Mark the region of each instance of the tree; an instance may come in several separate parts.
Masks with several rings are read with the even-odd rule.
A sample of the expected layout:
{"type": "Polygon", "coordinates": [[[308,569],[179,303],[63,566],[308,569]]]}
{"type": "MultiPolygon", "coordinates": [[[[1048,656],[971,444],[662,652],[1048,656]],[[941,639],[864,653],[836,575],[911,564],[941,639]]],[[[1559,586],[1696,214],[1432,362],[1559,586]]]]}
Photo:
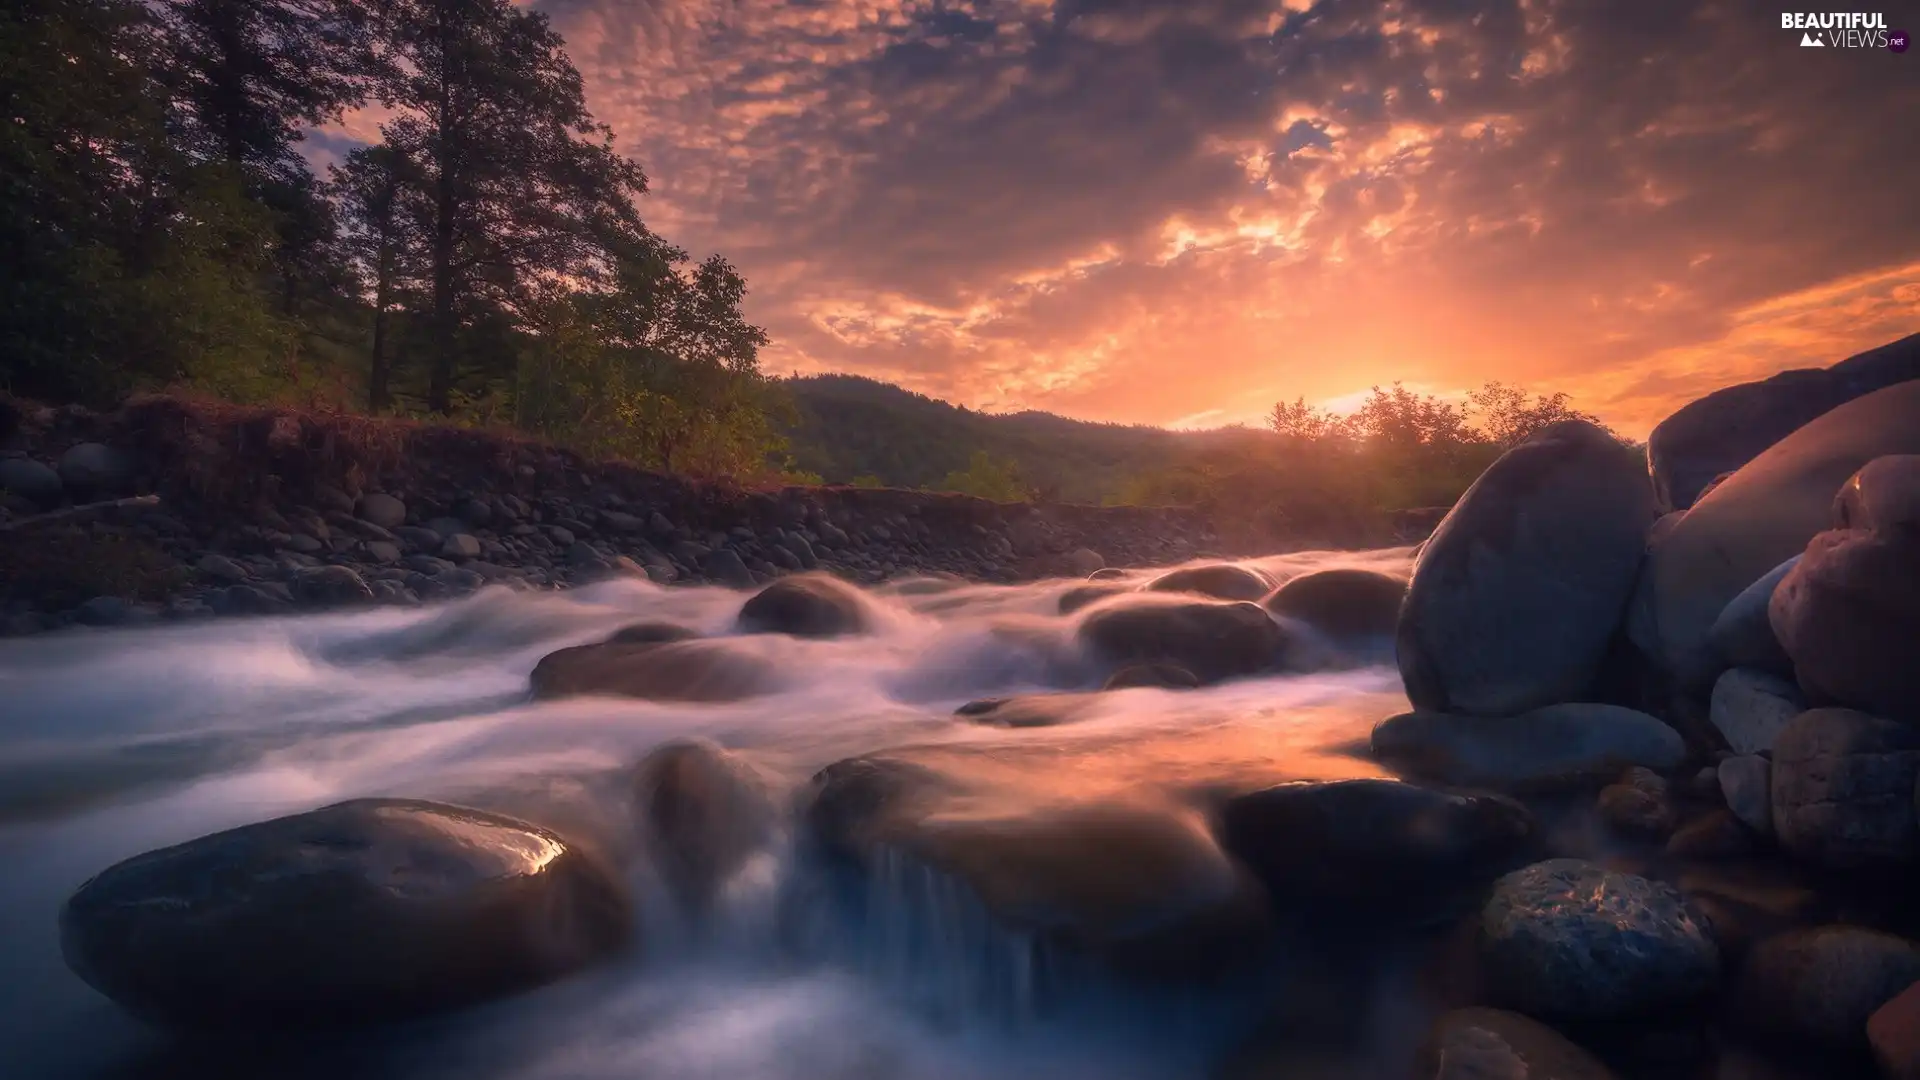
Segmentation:
{"type": "Polygon", "coordinates": [[[432,350],[427,404],[437,412],[450,413],[462,332],[488,309],[524,317],[557,293],[602,280],[612,271],[616,248],[641,244],[644,231],[631,200],[646,191],[646,178],[639,166],[614,153],[611,130],[595,122],[585,106],[582,81],[544,15],[517,8],[507,0],[392,0],[388,38],[396,66],[381,95],[395,113],[382,127],[385,144],[419,169],[425,205],[418,238],[429,293],[432,350]]]}
{"type": "Polygon", "coordinates": [[[331,167],[330,193],[344,220],[343,245],[373,308],[366,406],[375,413],[386,411],[392,405],[389,341],[392,310],[402,294],[417,285],[420,267],[407,238],[417,234],[424,210],[420,203],[417,171],[403,152],[384,143],[352,152],[343,165],[331,167]]]}
{"type": "Polygon", "coordinates": [[[1031,492],[1015,463],[996,459],[985,450],[973,452],[968,469],[952,471],[938,485],[939,490],[952,491],[1000,502],[1015,502],[1028,500],[1031,492]]]}
{"type": "Polygon", "coordinates": [[[1469,396],[1473,407],[1479,415],[1479,423],[1493,441],[1503,447],[1513,446],[1545,426],[1565,420],[1583,420],[1600,426],[1612,433],[1596,416],[1572,408],[1565,392],[1537,396],[1530,402],[1523,390],[1491,380],[1469,396]]]}

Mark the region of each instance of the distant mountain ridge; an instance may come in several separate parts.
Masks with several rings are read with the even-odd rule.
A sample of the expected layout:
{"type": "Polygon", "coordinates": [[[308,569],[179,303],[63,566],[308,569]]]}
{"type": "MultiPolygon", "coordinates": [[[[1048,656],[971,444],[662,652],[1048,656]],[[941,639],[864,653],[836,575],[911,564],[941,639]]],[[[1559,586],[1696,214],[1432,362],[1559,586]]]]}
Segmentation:
{"type": "Polygon", "coordinates": [[[1028,483],[1046,499],[1097,504],[1117,494],[1127,479],[1164,464],[1184,451],[1225,441],[1266,438],[1265,433],[1246,429],[1181,433],[1151,426],[1090,422],[1033,410],[1004,414],[981,413],[861,375],[830,374],[790,378],[783,382],[795,402],[798,420],[788,432],[795,465],[836,484],[871,476],[890,488],[934,486],[950,473],[966,469],[976,451],[1014,464],[1028,483]]]}

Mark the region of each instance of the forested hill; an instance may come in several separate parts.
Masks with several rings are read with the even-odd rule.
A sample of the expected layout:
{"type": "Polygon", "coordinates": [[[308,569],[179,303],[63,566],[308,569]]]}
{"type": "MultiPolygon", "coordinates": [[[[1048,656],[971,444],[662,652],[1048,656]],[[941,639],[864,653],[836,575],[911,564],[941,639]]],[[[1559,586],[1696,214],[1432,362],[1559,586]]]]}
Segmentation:
{"type": "Polygon", "coordinates": [[[799,416],[790,433],[794,466],[836,483],[865,482],[894,487],[942,487],[949,476],[979,467],[983,453],[988,469],[1009,469],[1032,490],[1051,500],[1096,504],[1121,497],[1135,479],[1209,444],[1268,438],[1263,431],[1183,433],[1152,427],[1085,422],[1035,410],[1002,415],[977,412],[865,377],[835,374],[790,379],[786,382],[799,416]]]}

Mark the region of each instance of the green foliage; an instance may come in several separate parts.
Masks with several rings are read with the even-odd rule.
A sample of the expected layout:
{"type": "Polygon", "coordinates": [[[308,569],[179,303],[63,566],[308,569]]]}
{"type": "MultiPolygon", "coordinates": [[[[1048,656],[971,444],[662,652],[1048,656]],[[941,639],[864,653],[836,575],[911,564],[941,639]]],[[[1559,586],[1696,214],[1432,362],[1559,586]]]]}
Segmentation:
{"type": "Polygon", "coordinates": [[[1031,498],[1031,491],[1022,478],[1017,463],[997,459],[985,451],[976,451],[972,456],[966,469],[951,472],[939,482],[936,489],[971,495],[999,502],[1019,502],[1031,498]]]}

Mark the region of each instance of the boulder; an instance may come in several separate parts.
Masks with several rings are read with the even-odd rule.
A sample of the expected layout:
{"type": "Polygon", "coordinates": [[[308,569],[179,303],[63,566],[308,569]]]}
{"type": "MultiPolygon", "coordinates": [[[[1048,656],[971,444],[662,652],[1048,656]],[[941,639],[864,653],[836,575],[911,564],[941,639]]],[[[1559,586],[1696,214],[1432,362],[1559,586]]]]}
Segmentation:
{"type": "Polygon", "coordinates": [[[623,627],[607,639],[607,643],[630,644],[657,644],[693,640],[701,636],[697,631],[672,623],[649,621],[623,627]]]}
{"type": "Polygon", "coordinates": [[[85,883],[60,914],[61,945],[68,964],[87,983],[139,1016],[178,1025],[314,1026],[394,1020],[466,1005],[537,986],[604,956],[629,938],[631,909],[620,885],[563,838],[525,822],[468,809],[411,800],[360,799],[222,832],[120,862],[85,883]]]}
{"type": "Polygon", "coordinates": [[[1380,572],[1356,568],[1338,568],[1303,574],[1284,583],[1262,603],[1273,614],[1303,621],[1332,639],[1350,639],[1392,635],[1397,625],[1400,607],[1409,586],[1404,579],[1380,572]]]}
{"type": "Polygon", "coordinates": [[[1282,660],[1287,640],[1285,632],[1257,604],[1247,603],[1145,601],[1107,606],[1089,615],[1078,627],[1077,637],[1088,650],[1116,668],[1135,663],[1168,663],[1183,667],[1204,683],[1270,671],[1282,660]]]}
{"type": "Polygon", "coordinates": [[[1213,564],[1177,569],[1152,580],[1146,587],[1151,592],[1196,593],[1223,600],[1252,601],[1260,600],[1274,587],[1268,578],[1254,570],[1230,564],[1213,564]]]}
{"type": "Polygon", "coordinates": [[[1185,668],[1172,663],[1156,662],[1130,664],[1114,672],[1102,686],[1102,690],[1109,691],[1133,688],[1150,687],[1180,689],[1196,688],[1200,685],[1199,680],[1185,668]]]}
{"type": "Polygon", "coordinates": [[[656,866],[683,902],[697,910],[704,908],[751,856],[767,847],[777,830],[778,815],[766,782],[748,763],[707,739],[682,739],[655,748],[637,767],[635,783],[636,806],[657,848],[656,866]]]}
{"type": "Polygon", "coordinates": [[[1793,672],[1792,662],[1781,645],[1770,621],[1769,608],[1773,593],[1803,556],[1797,553],[1735,595],[1708,629],[1708,645],[1721,665],[1737,668],[1748,668],[1791,677],[1793,672]]]}
{"type": "Polygon", "coordinates": [[[572,647],[547,655],[535,667],[530,678],[533,696],[541,700],[586,695],[605,695],[669,701],[732,702],[777,692],[781,685],[779,669],[763,657],[735,649],[726,641],[710,639],[662,643],[609,642],[572,647]]]}
{"type": "Polygon", "coordinates": [[[57,463],[59,477],[67,489],[83,497],[118,494],[126,490],[131,481],[132,467],[127,458],[117,450],[102,443],[88,442],[75,445],[62,454],[57,463]]]}
{"type": "Polygon", "coordinates": [[[1861,529],[1920,540],[1920,454],[1885,455],[1868,463],[1842,486],[1835,499],[1833,524],[1840,529],[1861,529]]]}
{"type": "Polygon", "coordinates": [[[1846,709],[1820,708],[1801,713],[1781,731],[1775,742],[1771,770],[1772,821],[1779,843],[1794,856],[1834,869],[1907,864],[1913,860],[1920,837],[1915,818],[1916,779],[1920,779],[1920,729],[1846,709]]]}
{"type": "Polygon", "coordinates": [[[1728,809],[1746,826],[1762,837],[1774,836],[1771,794],[1771,763],[1767,758],[1751,754],[1733,756],[1723,759],[1717,767],[1718,783],[1728,809]]]}
{"type": "Polygon", "coordinates": [[[1574,859],[1554,859],[1515,871],[1496,882],[1481,916],[1480,952],[1488,989],[1510,1006],[1536,1016],[1574,1021],[1606,1021],[1648,1016],[1696,1001],[1717,988],[1721,956],[1705,919],[1672,887],[1574,859]]]}
{"type": "Polygon", "coordinates": [[[1699,492],[1717,476],[1739,469],[1807,424],[1854,398],[1902,381],[1920,379],[1920,333],[1849,358],[1829,369],[1800,369],[1783,372],[1765,380],[1725,387],[1689,404],[1656,426],[1648,440],[1648,460],[1657,492],[1665,505],[1682,511],[1694,503],[1699,492]]]}
{"type": "Polygon", "coordinates": [[[1709,721],[1725,738],[1730,749],[1736,754],[1755,754],[1769,752],[1779,732],[1806,707],[1798,688],[1786,679],[1753,669],[1733,668],[1722,674],[1716,681],[1710,698],[1709,721]]]}
{"type": "Polygon", "coordinates": [[[1793,665],[1800,685],[1812,698],[1856,708],[1884,717],[1920,724],[1920,589],[1920,540],[1907,535],[1838,529],[1814,536],[1801,560],[1774,591],[1769,610],[1771,623],[1793,665]]]}
{"type": "Polygon", "coordinates": [[[64,494],[61,478],[53,469],[44,464],[29,458],[0,458],[0,490],[7,491],[42,507],[51,506],[60,502],[64,494]]]}
{"type": "Polygon", "coordinates": [[[1632,591],[1648,529],[1658,515],[1644,469],[1630,451],[1601,429],[1581,420],[1550,425],[1501,456],[1465,493],[1422,550],[1398,618],[1397,657],[1409,698],[1418,709],[1490,716],[1509,715],[1545,705],[1581,699],[1595,683],[1632,591]]]}
{"type": "Polygon", "coordinates": [[[1920,1080],[1920,982],[1916,982],[1873,1012],[1867,1022],[1867,1037],[1875,1059],[1887,1080],[1920,1080]]]}
{"type": "Polygon", "coordinates": [[[1868,1022],[1876,1011],[1920,980],[1920,946],[1903,938],[1856,926],[1831,925],[1787,932],[1756,944],[1742,967],[1733,991],[1733,1015],[1744,1028],[1771,1038],[1788,1038],[1835,1051],[1863,1052],[1868,1049],[1868,1022]]]}
{"type": "Polygon", "coordinates": [[[745,603],[737,619],[739,630],[749,633],[781,633],[810,638],[828,638],[864,633],[872,627],[866,602],[857,589],[827,574],[805,573],[782,578],[768,585],[745,603]]]}
{"type": "Polygon", "coordinates": [[[1465,894],[1511,867],[1516,853],[1535,835],[1533,818],[1522,804],[1497,795],[1442,792],[1390,780],[1358,779],[1345,781],[1288,783],[1234,798],[1225,805],[1221,818],[1220,840],[1279,900],[1344,913],[1366,911],[1445,916],[1465,894]]]}
{"type": "Polygon", "coordinates": [[[1061,615],[1071,614],[1102,600],[1131,591],[1127,587],[1095,584],[1073,587],[1061,595],[1058,602],[1058,609],[1061,615]]]}
{"type": "Polygon", "coordinates": [[[355,513],[357,517],[388,530],[397,530],[406,523],[407,508],[399,498],[383,493],[369,493],[361,497],[356,504],[355,513]]]}
{"type": "Polygon", "coordinates": [[[1708,643],[1708,631],[1733,599],[1768,572],[1804,549],[1816,534],[1830,527],[1836,490],[1866,463],[1885,454],[1920,452],[1920,380],[1887,387],[1837,407],[1773,445],[1695,505],[1674,528],[1649,547],[1646,570],[1641,575],[1629,627],[1634,643],[1689,687],[1705,688],[1722,667],[1708,643]]]}
{"type": "Polygon", "coordinates": [[[304,570],[291,577],[288,584],[297,602],[311,606],[337,606],[368,602],[373,599],[373,593],[367,582],[350,567],[334,565],[304,570]]]}
{"type": "Polygon", "coordinates": [[[1429,1080],[1617,1080],[1601,1062],[1553,1029],[1518,1013],[1486,1008],[1469,1008],[1450,1011],[1437,1018],[1419,1053],[1417,1076],[1429,1080]]]}
{"type": "Polygon", "coordinates": [[[1475,717],[1417,711],[1388,718],[1372,729],[1371,752],[1390,767],[1416,777],[1452,785],[1512,791],[1532,791],[1595,785],[1611,780],[1629,766],[1638,765],[1663,772],[1677,768],[1686,756],[1684,741],[1675,730],[1651,715],[1616,705],[1573,703],[1543,708],[1510,718],[1475,717]]]}

